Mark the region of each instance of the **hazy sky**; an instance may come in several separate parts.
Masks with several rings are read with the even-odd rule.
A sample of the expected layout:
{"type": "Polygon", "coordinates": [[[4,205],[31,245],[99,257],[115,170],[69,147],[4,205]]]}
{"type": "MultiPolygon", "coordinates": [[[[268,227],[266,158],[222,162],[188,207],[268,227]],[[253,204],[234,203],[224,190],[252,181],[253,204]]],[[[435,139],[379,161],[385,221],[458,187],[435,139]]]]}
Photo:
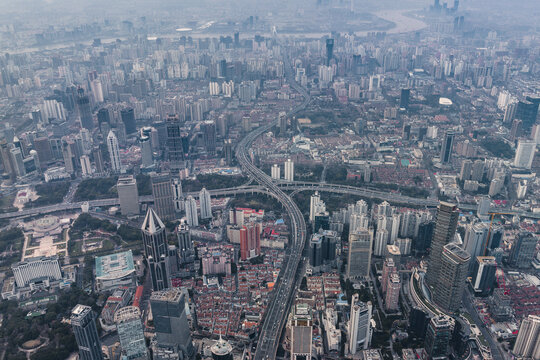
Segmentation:
{"type": "MultiPolygon", "coordinates": [[[[0,0],[0,20],[2,24],[17,22],[26,24],[53,25],[76,24],[107,19],[133,19],[143,15],[155,19],[174,15],[180,19],[203,20],[238,20],[250,15],[257,15],[263,18],[270,15],[288,15],[297,11],[314,11],[318,0],[126,0],[0,0]]],[[[499,17],[511,21],[516,21],[520,24],[527,23],[534,26],[540,16],[540,0],[460,0],[461,8],[474,14],[480,19],[490,12],[493,22],[499,17]]],[[[389,9],[422,9],[432,4],[434,0],[353,0],[355,10],[368,12],[389,9]]],[[[348,6],[351,0],[330,0],[337,6],[348,6]]],[[[447,0],[449,7],[453,6],[454,0],[447,0]]]]}

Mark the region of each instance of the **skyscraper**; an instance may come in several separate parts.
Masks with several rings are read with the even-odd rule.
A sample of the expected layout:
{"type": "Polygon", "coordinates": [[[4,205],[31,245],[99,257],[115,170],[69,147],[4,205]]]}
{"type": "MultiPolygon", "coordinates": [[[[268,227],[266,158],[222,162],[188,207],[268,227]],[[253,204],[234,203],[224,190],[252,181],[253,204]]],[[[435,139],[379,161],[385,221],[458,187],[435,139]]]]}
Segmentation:
{"type": "MultiPolygon", "coordinates": [[[[487,245],[487,238],[489,230],[489,225],[481,222],[473,224],[468,224],[466,228],[465,236],[463,242],[463,249],[467,251],[473,260],[478,256],[483,256],[484,252],[484,249],[487,245]]],[[[475,263],[471,263],[471,270],[475,263]]]]}
{"type": "Polygon", "coordinates": [[[278,114],[279,134],[281,137],[285,136],[287,131],[288,120],[285,112],[281,112],[278,114]]]}
{"type": "Polygon", "coordinates": [[[150,137],[146,135],[141,135],[139,139],[139,141],[141,149],[141,165],[143,168],[147,168],[152,166],[153,165],[153,161],[152,148],[150,137]]]}
{"type": "Polygon", "coordinates": [[[323,264],[322,255],[322,238],[323,238],[320,234],[316,233],[317,234],[312,234],[309,244],[309,262],[310,266],[315,268],[323,264]]]}
{"type": "Polygon", "coordinates": [[[212,210],[210,193],[203,187],[199,194],[200,209],[201,219],[211,219],[212,217],[212,210]]]}
{"type": "Polygon", "coordinates": [[[373,230],[369,229],[361,228],[349,234],[349,248],[347,268],[347,278],[368,278],[371,266],[371,253],[373,238],[373,230]]]}
{"type": "Polygon", "coordinates": [[[354,294],[351,301],[351,310],[349,324],[348,323],[349,342],[348,346],[350,354],[355,354],[360,349],[367,349],[371,340],[371,328],[372,306],[371,302],[365,303],[359,300],[358,294],[354,294]]]}
{"type": "Polygon", "coordinates": [[[16,165],[14,163],[12,155],[11,157],[10,146],[10,145],[12,145],[7,143],[6,139],[2,139],[0,143],[0,149],[2,158],[2,162],[5,173],[9,175],[13,181],[16,177],[16,168],[15,170],[16,165]]]}
{"type": "Polygon", "coordinates": [[[152,189],[152,193],[154,200],[154,207],[156,212],[161,219],[168,220],[173,220],[175,217],[175,210],[172,181],[170,175],[171,174],[164,174],[160,175],[155,175],[151,177],[152,189]]]}
{"type": "Polygon", "coordinates": [[[526,99],[518,102],[514,118],[522,120],[522,125],[524,132],[528,133],[536,121],[539,106],[539,102],[535,98],[527,97],[526,99]]]}
{"type": "Polygon", "coordinates": [[[128,135],[135,133],[136,133],[137,129],[136,128],[136,122],[135,118],[134,109],[132,108],[128,108],[121,110],[121,119],[124,125],[127,136],[128,135]]]}
{"type": "Polygon", "coordinates": [[[287,181],[294,181],[294,162],[291,161],[291,159],[289,159],[285,162],[284,169],[284,179],[287,181]]]}
{"type": "Polygon", "coordinates": [[[431,241],[432,241],[435,224],[435,222],[431,221],[424,221],[418,225],[418,235],[414,238],[413,245],[413,249],[416,254],[424,254],[431,245],[431,241]]]}
{"type": "Polygon", "coordinates": [[[532,262],[538,241],[538,239],[532,233],[526,232],[522,232],[516,237],[512,246],[510,255],[509,262],[512,266],[520,268],[526,268],[530,267],[532,262]]]}
{"type": "Polygon", "coordinates": [[[531,169],[532,164],[534,157],[536,149],[536,141],[532,140],[524,139],[519,139],[518,144],[513,164],[515,167],[527,169],[531,169]]]}
{"type": "Polygon", "coordinates": [[[330,66],[330,62],[333,57],[333,51],[334,43],[334,39],[330,38],[328,39],[326,39],[326,66],[330,66]]]}
{"type": "Polygon", "coordinates": [[[309,304],[301,303],[294,305],[290,324],[291,330],[291,360],[302,360],[311,359],[312,350],[313,328],[312,310],[309,304]]]}
{"type": "Polygon", "coordinates": [[[190,332],[190,328],[185,309],[186,300],[180,288],[172,288],[165,290],[153,292],[150,298],[150,303],[154,320],[156,338],[158,347],[165,348],[180,355],[180,359],[192,358],[195,350],[193,346],[190,332]]]}
{"type": "Polygon", "coordinates": [[[410,89],[406,88],[407,89],[401,89],[400,100],[400,108],[402,108],[408,110],[409,106],[410,96],[410,89]]]}
{"type": "Polygon", "coordinates": [[[455,324],[454,319],[446,315],[436,315],[431,320],[428,325],[425,341],[425,349],[430,358],[445,357],[448,355],[448,349],[450,341],[451,340],[455,324]]]}
{"type": "Polygon", "coordinates": [[[186,217],[188,225],[192,227],[196,227],[200,224],[198,222],[197,209],[197,205],[195,200],[192,196],[188,196],[185,201],[185,207],[186,217]]]}
{"type": "Polygon", "coordinates": [[[215,154],[216,148],[216,125],[214,121],[206,121],[201,125],[201,129],[203,134],[203,140],[205,148],[207,152],[207,153],[212,155],[215,154]]]}
{"type": "Polygon", "coordinates": [[[118,178],[117,186],[117,190],[120,204],[121,213],[126,216],[139,214],[139,196],[138,192],[136,179],[131,175],[127,176],[122,176],[118,178]]]}
{"type": "Polygon", "coordinates": [[[127,306],[117,310],[114,315],[114,319],[117,329],[122,350],[122,354],[129,360],[143,360],[148,359],[148,353],[146,348],[146,344],[141,321],[141,313],[138,307],[132,306],[127,306]]]}
{"type": "Polygon", "coordinates": [[[540,316],[530,315],[528,317],[523,319],[519,331],[513,350],[514,355],[528,359],[532,359],[536,360],[540,359],[540,316]]]}
{"type": "Polygon", "coordinates": [[[91,110],[90,105],[89,97],[84,94],[84,89],[80,88],[77,91],[77,96],[76,103],[82,127],[92,131],[94,127],[93,119],[91,110]]]}
{"type": "Polygon", "coordinates": [[[189,225],[182,219],[179,225],[177,226],[176,233],[178,241],[178,250],[181,264],[194,261],[192,258],[194,254],[193,248],[193,244],[190,233],[189,229],[189,225]]]}
{"type": "Polygon", "coordinates": [[[476,294],[482,296],[486,296],[490,295],[494,287],[496,279],[496,271],[497,265],[495,257],[491,256],[477,256],[474,264],[473,273],[471,284],[476,294]]]}
{"type": "Polygon", "coordinates": [[[184,203],[182,187],[182,183],[180,179],[178,178],[172,178],[173,200],[176,213],[184,210],[184,203]]]}
{"type": "Polygon", "coordinates": [[[385,298],[385,309],[388,311],[395,311],[399,310],[399,295],[401,287],[400,275],[396,272],[392,272],[387,280],[387,286],[385,298]]]}
{"type": "Polygon", "coordinates": [[[112,130],[110,130],[107,139],[107,145],[111,164],[111,168],[114,173],[120,173],[122,168],[121,164],[119,148],[118,144],[118,140],[116,136],[112,130]]]}
{"type": "Polygon", "coordinates": [[[96,146],[97,147],[94,147],[92,151],[92,155],[94,162],[95,167],[95,171],[98,175],[103,173],[105,168],[104,164],[102,151],[100,147],[96,146]]]}
{"type": "Polygon", "coordinates": [[[470,255],[453,242],[444,246],[441,260],[438,279],[434,287],[433,296],[433,301],[445,311],[450,312],[454,312],[458,310],[461,304],[462,295],[466,285],[466,280],[469,270],[470,255]]]}
{"type": "Polygon", "coordinates": [[[166,122],[166,139],[167,157],[169,161],[171,169],[175,170],[180,169],[184,167],[184,159],[185,159],[183,146],[182,142],[181,125],[180,120],[178,116],[169,115],[166,122]]]}
{"type": "Polygon", "coordinates": [[[383,294],[385,294],[387,289],[388,284],[388,280],[391,274],[398,271],[398,270],[394,261],[393,258],[389,257],[387,258],[386,258],[383,264],[381,280],[381,289],[383,294]]]}
{"type": "Polygon", "coordinates": [[[232,166],[234,152],[233,151],[233,147],[232,140],[230,139],[225,139],[224,142],[223,148],[223,152],[226,164],[230,166],[231,164],[232,166]]]}
{"type": "Polygon", "coordinates": [[[103,359],[103,354],[101,349],[101,345],[95,321],[95,315],[90,306],[78,304],[73,309],[71,315],[71,324],[79,349],[79,358],[82,360],[99,360],[103,359]]]}
{"type": "Polygon", "coordinates": [[[441,149],[440,159],[441,163],[446,164],[450,163],[452,155],[453,149],[453,144],[455,135],[454,133],[449,131],[445,135],[441,149]]]}
{"type": "Polygon", "coordinates": [[[152,287],[155,292],[169,287],[168,270],[166,227],[152,208],[149,208],[141,228],[143,240],[145,256],[148,262],[152,283],[152,287]]]}
{"type": "Polygon", "coordinates": [[[251,222],[244,225],[240,230],[240,251],[241,259],[245,261],[246,260],[260,255],[261,246],[260,243],[260,235],[262,231],[262,227],[261,223],[255,222],[256,223],[251,222]]]}
{"type": "Polygon", "coordinates": [[[442,253],[444,246],[453,240],[456,231],[459,214],[456,205],[445,202],[440,202],[437,213],[437,217],[435,227],[433,238],[431,244],[431,252],[428,261],[428,268],[426,277],[427,285],[434,286],[438,279],[442,253]]]}
{"type": "Polygon", "coordinates": [[[277,180],[281,179],[280,178],[280,168],[278,164],[273,164],[271,170],[271,175],[272,179],[277,180]]]}

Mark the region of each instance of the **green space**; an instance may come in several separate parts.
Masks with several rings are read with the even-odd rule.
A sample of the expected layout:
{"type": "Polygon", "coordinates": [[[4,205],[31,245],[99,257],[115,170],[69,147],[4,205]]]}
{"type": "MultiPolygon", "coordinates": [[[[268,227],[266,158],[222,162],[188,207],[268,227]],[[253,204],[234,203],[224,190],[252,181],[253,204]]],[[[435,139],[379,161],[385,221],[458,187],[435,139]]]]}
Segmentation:
{"type": "Polygon", "coordinates": [[[514,157],[514,151],[510,145],[502,139],[498,139],[493,137],[487,137],[480,142],[481,146],[494,155],[494,156],[507,159],[510,159],[514,157]]]}
{"type": "Polygon", "coordinates": [[[57,302],[48,304],[44,316],[27,317],[29,311],[19,308],[16,301],[4,301],[0,303],[0,311],[4,316],[2,326],[0,330],[0,338],[5,347],[4,359],[26,359],[26,355],[17,349],[23,345],[39,338],[48,339],[48,344],[32,355],[31,359],[43,360],[64,359],[68,358],[70,354],[77,351],[77,345],[73,333],[69,324],[62,322],[62,318],[69,318],[71,309],[78,304],[90,305],[98,314],[100,309],[96,304],[97,295],[91,295],[75,287],[61,292],[57,302]]]}
{"type": "Polygon", "coordinates": [[[247,177],[239,175],[229,175],[205,174],[203,175],[198,175],[195,180],[186,180],[182,181],[182,188],[183,192],[191,192],[200,191],[204,187],[208,190],[226,188],[238,186],[248,181],[247,177]]]}
{"type": "Polygon", "coordinates": [[[314,182],[319,182],[323,171],[324,167],[323,165],[315,165],[311,166],[309,165],[295,164],[295,180],[299,181],[314,182]]]}
{"type": "Polygon", "coordinates": [[[118,177],[114,176],[114,177],[105,178],[85,179],[80,183],[74,196],[74,201],[84,201],[111,198],[117,197],[117,193],[116,186],[118,177]]]}
{"type": "Polygon", "coordinates": [[[62,182],[55,182],[40,184],[35,187],[36,192],[39,197],[35,200],[28,203],[27,207],[37,207],[56,204],[61,203],[63,200],[70,187],[70,181],[64,181],[62,182]]]}
{"type": "Polygon", "coordinates": [[[326,181],[329,183],[340,184],[346,184],[347,178],[347,167],[344,165],[331,165],[327,167],[326,177],[326,181]]]}
{"type": "Polygon", "coordinates": [[[0,232],[0,253],[10,249],[14,251],[12,254],[4,257],[0,257],[0,267],[3,271],[12,264],[20,260],[20,254],[23,247],[24,235],[21,229],[16,227],[14,227],[0,232]]]}
{"type": "Polygon", "coordinates": [[[486,347],[489,347],[489,344],[483,335],[484,334],[480,334],[479,337],[478,337],[481,344],[486,347]]]}
{"type": "MultiPolygon", "coordinates": [[[[122,241],[126,243],[127,247],[139,247],[142,243],[142,237],[139,229],[123,224],[118,227],[109,221],[96,218],[88,214],[83,213],[75,220],[69,232],[70,240],[68,243],[69,254],[75,256],[82,255],[82,240],[85,232],[92,232],[98,230],[106,231],[113,234],[110,238],[106,238],[101,248],[91,252],[93,254],[110,252],[116,245],[120,245],[122,241]]],[[[96,238],[90,238],[87,243],[95,242],[102,239],[96,239],[101,236],[96,234],[96,238]]]]}
{"type": "Polygon", "coordinates": [[[142,237],[141,232],[139,229],[132,227],[128,225],[123,224],[121,225],[120,225],[116,231],[118,236],[124,241],[128,243],[137,242],[142,241],[142,237]]]}
{"type": "Polygon", "coordinates": [[[77,217],[73,224],[71,228],[71,232],[89,231],[94,230],[101,229],[105,231],[112,232],[116,231],[116,226],[107,220],[102,220],[94,217],[87,213],[83,213],[77,217]]]}
{"type": "Polygon", "coordinates": [[[18,209],[12,205],[15,199],[16,195],[17,194],[6,194],[1,196],[0,197],[0,213],[2,213],[18,211],[18,209]]]}
{"type": "Polygon", "coordinates": [[[258,210],[273,211],[281,208],[281,203],[274,198],[263,194],[255,194],[251,195],[238,195],[233,198],[230,203],[232,208],[239,207],[243,207],[252,208],[258,210]]]}

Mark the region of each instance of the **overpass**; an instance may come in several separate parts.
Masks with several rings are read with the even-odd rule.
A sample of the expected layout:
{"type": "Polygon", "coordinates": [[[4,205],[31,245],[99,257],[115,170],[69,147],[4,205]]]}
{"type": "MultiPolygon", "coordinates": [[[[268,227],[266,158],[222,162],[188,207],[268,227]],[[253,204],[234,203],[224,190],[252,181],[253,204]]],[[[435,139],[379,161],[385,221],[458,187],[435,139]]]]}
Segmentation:
{"type": "MultiPolygon", "coordinates": [[[[387,192],[366,188],[361,188],[345,185],[323,183],[301,182],[286,182],[280,181],[275,184],[283,191],[293,191],[288,195],[293,198],[298,192],[309,191],[330,192],[330,193],[351,195],[374,200],[387,201],[393,204],[434,208],[438,206],[439,201],[433,199],[419,198],[403,195],[396,193],[387,192]]],[[[33,216],[39,214],[45,214],[80,209],[85,202],[74,202],[76,203],[59,204],[26,209],[21,211],[5,213],[0,214],[0,219],[4,219],[33,216]]],[[[226,196],[233,196],[243,194],[262,194],[273,196],[271,192],[265,187],[258,185],[243,185],[239,187],[209,190],[210,194],[215,197],[226,196]]],[[[119,206],[119,198],[104,199],[88,201],[90,208],[112,206],[119,206]]],[[[536,213],[516,210],[504,210],[510,215],[517,215],[523,218],[540,219],[540,213],[536,213]]],[[[473,204],[467,204],[459,203],[458,206],[461,210],[468,211],[476,211],[477,206],[473,204]]],[[[151,195],[139,196],[139,202],[144,203],[153,203],[153,198],[151,195]]],[[[184,195],[190,195],[197,199],[200,192],[189,192],[184,195]]]]}

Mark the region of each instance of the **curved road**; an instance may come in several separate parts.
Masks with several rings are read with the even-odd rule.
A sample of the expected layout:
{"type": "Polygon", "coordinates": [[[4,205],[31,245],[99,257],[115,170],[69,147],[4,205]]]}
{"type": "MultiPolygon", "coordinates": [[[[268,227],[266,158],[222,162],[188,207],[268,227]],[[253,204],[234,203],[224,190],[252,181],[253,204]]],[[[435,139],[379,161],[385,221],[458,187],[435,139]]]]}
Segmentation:
{"type": "MultiPolygon", "coordinates": [[[[282,329],[287,317],[294,293],[297,280],[297,270],[302,257],[302,253],[306,237],[306,224],[302,213],[294,201],[282,190],[276,185],[268,175],[251,163],[248,151],[255,139],[277,125],[278,119],[256,129],[243,138],[236,148],[236,157],[243,170],[252,179],[264,187],[267,192],[271,194],[282,203],[290,217],[291,229],[291,242],[286,254],[278,280],[267,308],[260,332],[254,359],[264,359],[275,358],[279,344],[282,329]]],[[[309,94],[293,80],[291,75],[290,62],[285,58],[285,75],[289,83],[304,97],[304,101],[288,113],[289,117],[305,108],[310,100],[309,94]]]]}

